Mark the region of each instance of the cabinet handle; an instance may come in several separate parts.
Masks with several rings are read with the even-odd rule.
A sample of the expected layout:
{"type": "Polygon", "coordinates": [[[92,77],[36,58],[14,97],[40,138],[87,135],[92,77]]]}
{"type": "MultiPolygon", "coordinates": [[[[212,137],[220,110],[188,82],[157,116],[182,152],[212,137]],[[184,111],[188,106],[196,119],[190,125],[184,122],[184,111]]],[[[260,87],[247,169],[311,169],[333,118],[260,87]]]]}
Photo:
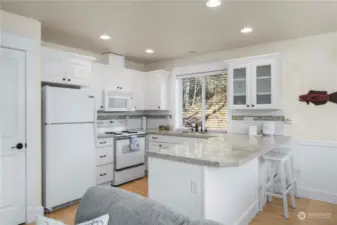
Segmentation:
{"type": "Polygon", "coordinates": [[[100,174],[100,176],[104,176],[108,174],[106,173],[102,173],[104,174],[100,174]]]}
{"type": "Polygon", "coordinates": [[[152,139],[158,139],[158,137],[152,137],[152,139]]]}
{"type": "Polygon", "coordinates": [[[248,104],[247,107],[250,107],[248,104]]]}
{"type": "Polygon", "coordinates": [[[100,158],[104,158],[108,155],[103,155],[101,156],[100,157],[100,158]]]}
{"type": "Polygon", "coordinates": [[[108,142],[104,141],[102,142],[99,143],[101,144],[106,144],[108,142]]]}

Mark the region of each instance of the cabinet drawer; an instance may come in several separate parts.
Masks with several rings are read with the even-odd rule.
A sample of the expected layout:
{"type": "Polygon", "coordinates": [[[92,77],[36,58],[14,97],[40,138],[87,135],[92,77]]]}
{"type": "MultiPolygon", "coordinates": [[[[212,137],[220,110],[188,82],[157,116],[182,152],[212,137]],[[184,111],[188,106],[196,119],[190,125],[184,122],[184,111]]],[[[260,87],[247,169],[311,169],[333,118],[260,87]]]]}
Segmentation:
{"type": "Polygon", "coordinates": [[[113,164],[106,164],[108,165],[98,166],[96,168],[96,185],[108,182],[113,180],[113,164]]]}
{"type": "Polygon", "coordinates": [[[114,145],[113,144],[113,142],[112,138],[99,138],[101,139],[97,139],[96,147],[100,148],[110,146],[114,145]]]}
{"type": "Polygon", "coordinates": [[[114,154],[113,153],[113,146],[108,146],[110,147],[97,148],[96,151],[96,166],[98,166],[108,164],[113,162],[114,161],[113,158],[114,154]]]}

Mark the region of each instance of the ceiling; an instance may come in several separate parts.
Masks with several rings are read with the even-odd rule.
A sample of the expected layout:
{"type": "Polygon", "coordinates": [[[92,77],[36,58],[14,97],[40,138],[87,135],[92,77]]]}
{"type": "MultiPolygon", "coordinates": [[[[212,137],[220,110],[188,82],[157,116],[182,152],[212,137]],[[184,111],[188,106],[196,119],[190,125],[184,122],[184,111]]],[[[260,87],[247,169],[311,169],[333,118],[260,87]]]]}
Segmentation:
{"type": "Polygon", "coordinates": [[[237,48],[257,44],[288,39],[315,34],[337,31],[337,2],[299,1],[295,2],[265,1],[225,1],[219,8],[206,8],[204,0],[188,0],[182,1],[172,0],[142,1],[130,0],[124,1],[108,0],[96,2],[92,1],[56,1],[46,0],[33,2],[25,0],[3,0],[2,6],[4,10],[40,20],[43,24],[42,40],[81,49],[97,53],[112,52],[126,56],[132,60],[145,63],[209,52],[237,48]],[[251,34],[244,35],[239,32],[244,25],[250,25],[254,30],[251,34]],[[99,36],[103,33],[109,34],[112,38],[107,41],[100,40],[99,36]],[[155,54],[148,54],[143,51],[147,48],[154,48],[155,54]],[[190,51],[197,51],[191,54],[190,51]]]}

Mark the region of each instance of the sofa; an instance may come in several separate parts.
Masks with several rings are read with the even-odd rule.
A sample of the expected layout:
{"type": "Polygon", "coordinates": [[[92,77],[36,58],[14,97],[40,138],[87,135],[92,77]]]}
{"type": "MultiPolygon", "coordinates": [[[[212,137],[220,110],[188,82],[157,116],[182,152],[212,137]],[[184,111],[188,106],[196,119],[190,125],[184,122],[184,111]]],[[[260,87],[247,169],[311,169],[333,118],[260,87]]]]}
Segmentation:
{"type": "Polygon", "coordinates": [[[191,220],[185,216],[169,209],[164,206],[142,196],[118,188],[110,187],[95,187],[88,189],[84,196],[80,201],[75,220],[75,224],[77,224],[94,219],[105,214],[109,214],[109,221],[108,225],[221,225],[219,223],[205,220],[201,221],[195,221],[191,220]]]}

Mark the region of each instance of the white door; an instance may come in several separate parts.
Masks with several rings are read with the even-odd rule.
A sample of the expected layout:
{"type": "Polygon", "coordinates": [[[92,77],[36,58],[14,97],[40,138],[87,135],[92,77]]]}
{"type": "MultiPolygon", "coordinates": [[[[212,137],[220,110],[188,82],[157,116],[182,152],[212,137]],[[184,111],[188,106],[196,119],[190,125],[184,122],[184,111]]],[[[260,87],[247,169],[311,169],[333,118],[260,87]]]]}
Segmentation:
{"type": "Polygon", "coordinates": [[[230,99],[231,105],[233,109],[250,109],[251,107],[251,92],[250,75],[249,77],[250,72],[250,68],[248,64],[240,63],[237,63],[230,65],[229,71],[229,75],[231,88],[231,94],[230,99]]]}
{"type": "Polygon", "coordinates": [[[13,225],[25,222],[25,150],[26,152],[25,144],[26,140],[25,131],[25,53],[20,51],[2,48],[0,46],[0,225],[13,225]]]}
{"type": "Polygon", "coordinates": [[[48,86],[44,88],[44,94],[43,99],[44,103],[43,107],[45,111],[45,123],[66,123],[89,122],[93,122],[95,119],[95,102],[94,95],[90,90],[86,90],[65,88],[49,87],[48,86]]]}

